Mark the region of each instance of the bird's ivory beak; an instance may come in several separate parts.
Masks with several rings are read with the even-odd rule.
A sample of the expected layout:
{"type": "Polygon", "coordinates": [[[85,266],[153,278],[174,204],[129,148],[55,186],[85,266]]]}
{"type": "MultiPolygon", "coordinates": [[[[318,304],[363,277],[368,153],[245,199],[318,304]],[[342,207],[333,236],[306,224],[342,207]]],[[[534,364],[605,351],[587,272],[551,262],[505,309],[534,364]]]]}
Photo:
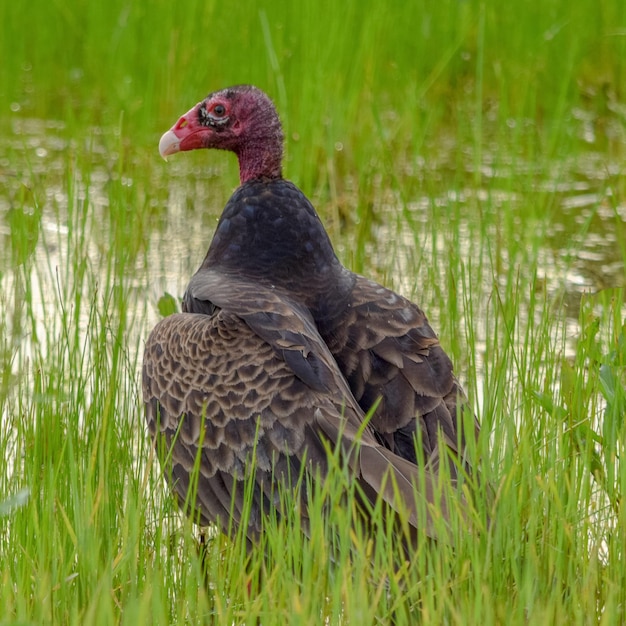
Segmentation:
{"type": "Polygon", "coordinates": [[[161,156],[167,161],[167,157],[180,151],[180,140],[172,130],[169,130],[163,134],[159,142],[159,151],[161,156]]]}

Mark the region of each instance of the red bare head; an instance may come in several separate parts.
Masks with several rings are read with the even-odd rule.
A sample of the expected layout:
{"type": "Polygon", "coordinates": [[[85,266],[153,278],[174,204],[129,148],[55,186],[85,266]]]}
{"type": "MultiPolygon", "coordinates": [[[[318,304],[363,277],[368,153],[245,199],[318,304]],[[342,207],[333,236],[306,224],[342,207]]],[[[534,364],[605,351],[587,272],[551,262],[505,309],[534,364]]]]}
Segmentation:
{"type": "Polygon", "coordinates": [[[159,145],[160,154],[165,158],[177,152],[203,148],[211,148],[233,151],[239,158],[241,183],[260,177],[281,178],[283,139],[282,128],[275,108],[269,97],[255,86],[241,85],[224,89],[210,94],[179,119],[175,125],[162,136],[159,145]]]}

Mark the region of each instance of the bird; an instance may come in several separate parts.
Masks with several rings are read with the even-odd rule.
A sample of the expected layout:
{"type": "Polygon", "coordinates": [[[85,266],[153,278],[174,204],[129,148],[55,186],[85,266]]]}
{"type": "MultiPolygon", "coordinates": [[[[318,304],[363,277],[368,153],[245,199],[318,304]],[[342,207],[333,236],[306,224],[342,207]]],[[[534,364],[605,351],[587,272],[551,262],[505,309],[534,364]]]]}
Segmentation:
{"type": "Polygon", "coordinates": [[[223,209],[203,262],[188,284],[182,300],[182,310],[159,321],[146,339],[142,372],[143,397],[149,434],[169,469],[164,474],[180,504],[199,526],[215,525],[224,533],[242,532],[249,544],[259,543],[268,513],[281,514],[276,496],[277,483],[295,491],[294,477],[308,476],[322,481],[333,469],[329,454],[338,453],[366,504],[372,507],[381,499],[390,512],[403,515],[413,541],[440,539],[435,519],[450,516],[450,504],[441,498],[436,484],[445,463],[449,482],[456,484],[459,473],[472,468],[467,439],[478,437],[479,425],[445,351],[421,308],[401,295],[348,269],[340,261],[319,216],[303,191],[282,176],[284,133],[275,105],[267,94],[253,85],[237,85],[211,93],[182,116],[160,139],[159,152],[166,159],[175,153],[199,149],[217,149],[236,153],[241,181],[223,209]],[[243,482],[252,475],[252,488],[244,491],[243,482]]]}

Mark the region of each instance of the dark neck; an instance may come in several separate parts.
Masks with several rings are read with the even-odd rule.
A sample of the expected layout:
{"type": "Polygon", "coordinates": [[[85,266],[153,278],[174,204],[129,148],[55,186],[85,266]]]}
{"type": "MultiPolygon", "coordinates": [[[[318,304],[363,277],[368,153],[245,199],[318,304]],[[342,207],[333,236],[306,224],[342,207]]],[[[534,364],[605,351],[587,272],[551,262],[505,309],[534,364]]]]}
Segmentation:
{"type": "Polygon", "coordinates": [[[338,277],[345,271],[335,254],[330,241],[314,209],[301,191],[291,183],[280,178],[266,179],[245,182],[233,195],[224,209],[202,267],[209,268],[258,281],[289,292],[302,292],[304,299],[308,301],[307,294],[337,283],[338,277]]]}

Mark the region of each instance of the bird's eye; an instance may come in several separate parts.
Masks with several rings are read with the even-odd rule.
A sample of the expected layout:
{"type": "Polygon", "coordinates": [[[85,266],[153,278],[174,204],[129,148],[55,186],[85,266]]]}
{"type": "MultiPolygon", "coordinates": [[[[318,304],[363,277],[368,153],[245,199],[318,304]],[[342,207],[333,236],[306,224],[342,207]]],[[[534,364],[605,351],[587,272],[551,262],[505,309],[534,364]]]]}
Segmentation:
{"type": "Polygon", "coordinates": [[[200,124],[206,127],[211,127],[215,129],[226,127],[229,121],[229,117],[227,109],[227,105],[218,102],[214,104],[208,103],[202,103],[202,106],[198,106],[198,119],[200,124]]]}

